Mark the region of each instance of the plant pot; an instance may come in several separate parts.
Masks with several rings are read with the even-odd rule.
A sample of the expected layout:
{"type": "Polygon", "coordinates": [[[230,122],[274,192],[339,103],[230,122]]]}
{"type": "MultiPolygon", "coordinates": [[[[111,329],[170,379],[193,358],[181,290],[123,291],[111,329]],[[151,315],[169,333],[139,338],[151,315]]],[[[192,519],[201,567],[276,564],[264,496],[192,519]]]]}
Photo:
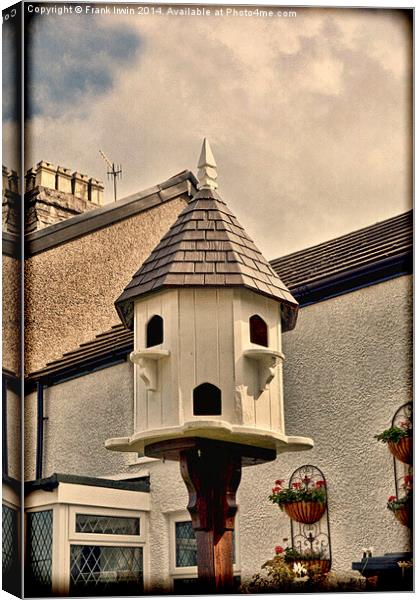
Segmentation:
{"type": "Polygon", "coordinates": [[[327,559],[304,559],[295,562],[299,562],[308,570],[315,570],[318,572],[323,574],[329,572],[331,568],[331,561],[327,559]]]}
{"type": "Polygon", "coordinates": [[[328,559],[313,559],[297,558],[292,560],[287,561],[287,563],[292,570],[294,565],[294,564],[298,563],[302,565],[305,569],[310,570],[315,570],[323,574],[329,572],[331,568],[331,561],[328,559]]]}
{"type": "Polygon", "coordinates": [[[388,447],[391,453],[400,461],[406,464],[413,464],[413,436],[407,436],[402,438],[397,442],[388,442],[388,447]]]}
{"type": "Polygon", "coordinates": [[[308,524],[312,524],[320,520],[324,513],[327,504],[313,501],[300,501],[298,502],[286,503],[283,507],[287,515],[293,520],[300,523],[308,524]]]}
{"type": "Polygon", "coordinates": [[[403,525],[407,527],[412,528],[412,521],[413,523],[412,514],[412,508],[411,504],[407,504],[394,511],[393,511],[395,516],[399,522],[403,525]]]}

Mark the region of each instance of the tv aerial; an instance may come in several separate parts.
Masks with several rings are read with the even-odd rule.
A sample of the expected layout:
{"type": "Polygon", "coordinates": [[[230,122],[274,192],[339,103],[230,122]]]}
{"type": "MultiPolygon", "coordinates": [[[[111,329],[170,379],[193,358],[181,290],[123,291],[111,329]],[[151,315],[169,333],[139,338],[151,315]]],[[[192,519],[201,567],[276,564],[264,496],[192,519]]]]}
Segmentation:
{"type": "Polygon", "coordinates": [[[117,165],[108,158],[102,150],[99,150],[100,153],[107,165],[109,170],[107,171],[108,179],[113,179],[114,185],[114,201],[118,200],[117,199],[117,179],[122,179],[122,164],[117,165]]]}

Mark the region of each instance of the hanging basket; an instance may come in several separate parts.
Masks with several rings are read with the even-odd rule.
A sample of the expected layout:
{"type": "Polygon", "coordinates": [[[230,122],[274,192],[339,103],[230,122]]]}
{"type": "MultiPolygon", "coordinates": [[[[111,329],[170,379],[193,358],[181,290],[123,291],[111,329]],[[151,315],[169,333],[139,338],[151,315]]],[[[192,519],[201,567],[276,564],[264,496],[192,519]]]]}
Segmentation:
{"type": "Polygon", "coordinates": [[[324,513],[327,504],[313,501],[299,501],[297,502],[287,503],[283,505],[284,510],[289,517],[294,521],[306,524],[312,524],[320,520],[324,513]]]}
{"type": "Polygon", "coordinates": [[[388,447],[393,456],[403,463],[411,465],[413,462],[413,436],[407,436],[402,438],[397,442],[388,442],[388,447]]]}
{"type": "Polygon", "coordinates": [[[301,563],[305,569],[309,570],[313,570],[323,574],[328,573],[331,569],[331,561],[327,559],[303,559],[295,561],[301,563]]]}
{"type": "Polygon", "coordinates": [[[412,513],[412,508],[411,504],[407,503],[399,508],[397,510],[393,511],[395,516],[400,523],[405,526],[411,529],[413,524],[412,513]]]}

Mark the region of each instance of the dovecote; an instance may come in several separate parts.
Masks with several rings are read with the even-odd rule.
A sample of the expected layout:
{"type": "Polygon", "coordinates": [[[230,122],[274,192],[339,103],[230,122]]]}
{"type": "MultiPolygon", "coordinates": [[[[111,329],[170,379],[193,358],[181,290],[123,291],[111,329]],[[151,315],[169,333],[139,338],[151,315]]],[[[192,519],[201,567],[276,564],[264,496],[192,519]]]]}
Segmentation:
{"type": "Polygon", "coordinates": [[[296,321],[298,304],[218,194],[216,164],[208,141],[204,140],[198,166],[198,191],[116,301],[116,307],[124,325],[134,329],[134,349],[130,359],[134,362],[136,421],[133,436],[106,440],[108,449],[136,452],[147,455],[147,446],[151,443],[192,436],[219,440],[271,449],[280,452],[312,448],[312,439],[285,434],[282,369],[284,357],[282,350],[282,332],[293,328],[296,321]]]}

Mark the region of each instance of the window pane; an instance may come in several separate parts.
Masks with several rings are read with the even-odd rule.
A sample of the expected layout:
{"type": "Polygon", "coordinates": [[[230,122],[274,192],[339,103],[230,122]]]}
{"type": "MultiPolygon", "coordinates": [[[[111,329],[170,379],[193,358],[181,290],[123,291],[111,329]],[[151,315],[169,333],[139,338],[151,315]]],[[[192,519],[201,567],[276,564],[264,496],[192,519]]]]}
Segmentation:
{"type": "Polygon", "coordinates": [[[8,592],[14,595],[20,595],[20,567],[18,555],[18,512],[5,505],[2,505],[2,573],[3,589],[8,592]]]}
{"type": "Polygon", "coordinates": [[[52,510],[27,513],[27,525],[28,529],[27,548],[27,557],[29,584],[31,595],[44,595],[51,592],[52,545],[53,521],[53,515],[52,510]]]}
{"type": "MultiPolygon", "coordinates": [[[[176,567],[197,566],[197,548],[196,539],[191,521],[187,521],[183,522],[175,522],[176,550],[176,567]]],[[[236,552],[235,535],[233,535],[232,549],[233,551],[233,564],[236,560],[236,552]]]]}
{"type": "Polygon", "coordinates": [[[139,595],[143,590],[143,548],[82,545],[71,545],[70,568],[70,595],[139,595]]]}
{"type": "Polygon", "coordinates": [[[195,535],[190,521],[183,522],[175,522],[176,548],[176,567],[197,566],[197,545],[195,535]]]}
{"type": "Polygon", "coordinates": [[[84,514],[76,514],[76,532],[121,535],[139,535],[140,531],[140,518],[134,518],[118,517],[84,514]]]}

